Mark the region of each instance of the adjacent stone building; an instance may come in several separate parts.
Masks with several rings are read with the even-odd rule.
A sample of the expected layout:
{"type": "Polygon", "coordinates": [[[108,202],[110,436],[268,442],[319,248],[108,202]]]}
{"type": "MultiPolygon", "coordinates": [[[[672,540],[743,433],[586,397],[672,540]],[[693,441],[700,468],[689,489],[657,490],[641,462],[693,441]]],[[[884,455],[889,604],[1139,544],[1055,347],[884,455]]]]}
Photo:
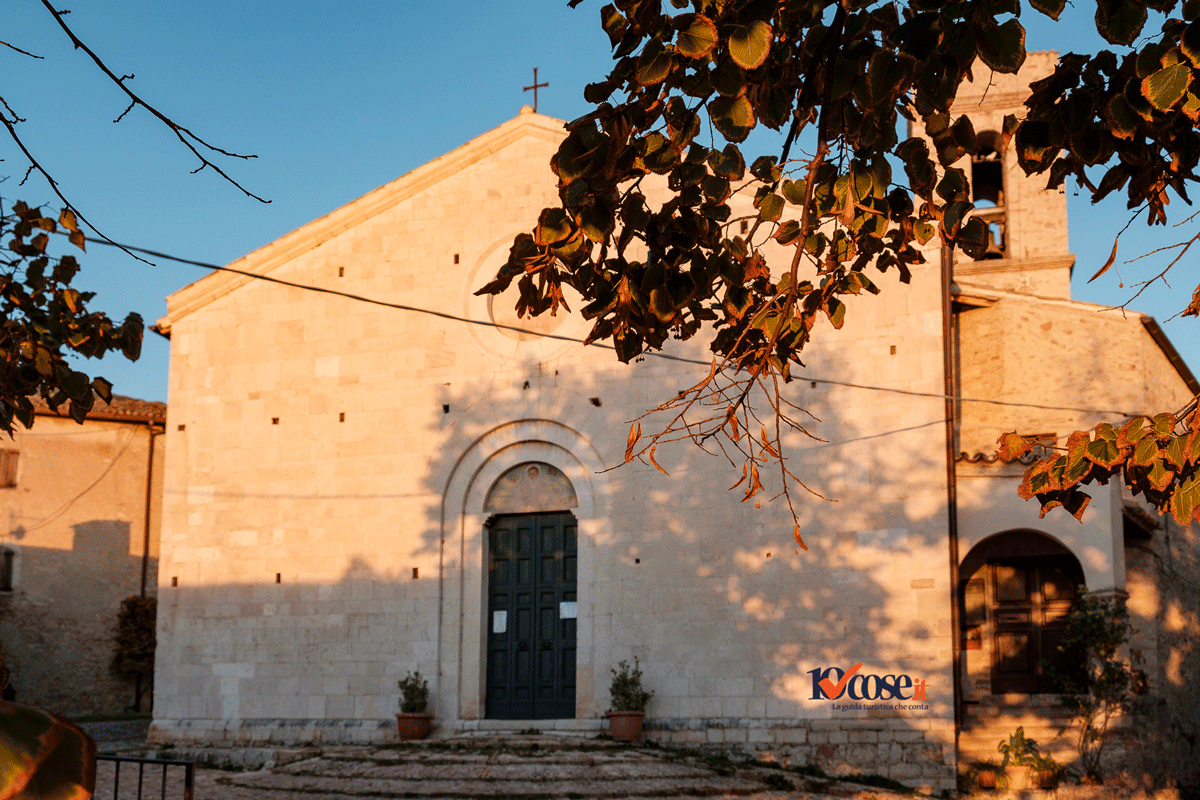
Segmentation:
{"type": "MultiPolygon", "coordinates": [[[[135,686],[110,675],[115,623],[122,599],[144,592],[154,595],[157,591],[166,405],[115,396],[110,406],[99,401],[83,424],[39,406],[32,429],[20,429],[0,447],[0,512],[4,520],[0,537],[0,644],[18,701],[70,716],[125,713],[134,702],[135,686]]],[[[147,690],[142,707],[148,710],[150,698],[147,690]]]]}
{"type": "MultiPolygon", "coordinates": [[[[957,763],[1015,719],[1051,723],[1032,642],[1049,647],[1058,598],[1046,586],[1131,593],[1145,644],[1156,651],[1155,690],[1188,731],[1197,727],[1178,702],[1196,668],[1195,534],[1153,522],[1115,486],[1098,487],[1084,524],[1016,498],[1020,467],[995,463],[995,437],[1019,424],[1061,436],[1114,415],[1178,408],[1198,387],[1150,319],[1070,302],[1065,200],[1023,176],[1002,147],[973,171],[989,189],[994,258],[956,263],[954,350],[961,396],[959,442],[947,449],[944,420],[943,320],[937,247],[907,286],[884,274],[881,295],[854,300],[843,331],[821,330],[788,397],[812,413],[815,438],[789,437],[790,467],[821,495],[797,498],[807,552],[797,552],[790,517],[781,503],[740,503],[727,462],[683,444],[656,452],[666,475],[643,463],[622,464],[629,422],[706,375],[710,358],[699,340],[622,366],[606,348],[580,346],[589,326],[575,314],[517,321],[512,299],[474,296],[557,191],[547,165],[563,135],[562,122],[523,110],[520,116],[231,265],[293,286],[219,272],[172,295],[160,327],[172,340],[170,393],[154,740],[184,742],[389,741],[399,679],[413,669],[429,676],[438,731],[603,729],[611,668],[636,658],[654,695],[648,713],[654,739],[738,748],[828,770],[876,773],[939,790],[954,786],[957,763]],[[947,450],[957,451],[958,530],[949,529],[947,450]],[[1026,622],[1011,625],[1010,600],[1026,622]],[[1119,342],[1121,361],[1101,356],[1119,342]],[[965,623],[954,630],[955,601],[965,623]]],[[[1054,63],[1041,53],[1017,81],[964,87],[960,109],[983,115],[1018,109],[1029,81],[1054,63]]]]}

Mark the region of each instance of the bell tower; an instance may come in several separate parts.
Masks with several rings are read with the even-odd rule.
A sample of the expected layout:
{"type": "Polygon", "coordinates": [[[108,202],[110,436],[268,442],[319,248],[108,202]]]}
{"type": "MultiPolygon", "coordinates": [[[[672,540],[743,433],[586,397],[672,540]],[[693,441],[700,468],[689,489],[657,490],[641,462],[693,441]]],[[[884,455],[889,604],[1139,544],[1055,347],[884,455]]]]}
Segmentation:
{"type": "MultiPolygon", "coordinates": [[[[1012,149],[1003,146],[1001,135],[1005,115],[1023,116],[1030,83],[1051,75],[1058,58],[1056,52],[1031,52],[1017,75],[995,73],[978,61],[973,68],[974,79],[961,85],[951,111],[952,120],[964,114],[971,118],[980,151],[957,164],[969,177],[975,210],[971,213],[986,223],[989,233],[987,253],[977,260],[961,252],[955,252],[954,277],[959,284],[1028,294],[1046,298],[1069,299],[1073,257],[1068,246],[1066,195],[1062,189],[1046,189],[1047,175],[1025,176],[1012,149]]],[[[928,138],[919,121],[910,125],[910,134],[928,138]]]]}

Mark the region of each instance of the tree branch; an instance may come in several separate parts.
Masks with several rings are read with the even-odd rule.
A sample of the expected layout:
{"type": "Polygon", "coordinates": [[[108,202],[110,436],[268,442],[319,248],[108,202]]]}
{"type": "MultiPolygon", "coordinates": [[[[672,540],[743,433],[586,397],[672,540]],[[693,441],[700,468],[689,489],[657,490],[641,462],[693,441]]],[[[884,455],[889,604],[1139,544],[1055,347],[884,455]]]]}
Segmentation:
{"type": "MultiPolygon", "coordinates": [[[[271,202],[249,191],[201,153],[196,145],[209,151],[233,158],[246,159],[257,158],[257,155],[244,155],[230,152],[209,143],[188,129],[175,122],[143,100],[126,86],[125,79],[133,76],[118,77],[91,49],[78,38],[62,19],[63,13],[55,9],[48,0],[41,1],[70,39],[75,48],[83,50],[106,76],[129,97],[132,106],[140,106],[158,119],[171,130],[183,145],[201,161],[201,166],[192,172],[198,172],[206,167],[210,168],[231,184],[248,196],[263,203],[271,202]]],[[[114,121],[121,119],[129,110],[124,113],[114,121]]]]}

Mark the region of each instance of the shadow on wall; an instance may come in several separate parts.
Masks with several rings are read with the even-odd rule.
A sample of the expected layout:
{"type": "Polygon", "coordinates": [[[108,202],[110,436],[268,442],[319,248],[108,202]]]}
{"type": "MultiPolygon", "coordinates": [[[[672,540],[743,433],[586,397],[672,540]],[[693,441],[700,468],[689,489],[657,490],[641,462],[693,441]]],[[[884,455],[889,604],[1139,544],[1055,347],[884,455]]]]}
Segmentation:
{"type": "MultiPolygon", "coordinates": [[[[14,591],[0,594],[0,636],[17,701],[69,716],[124,713],[133,700],[133,685],[110,676],[109,665],[113,651],[113,628],[122,599],[140,592],[143,558],[130,555],[131,549],[141,549],[141,530],[132,531],[129,522],[118,520],[91,520],[74,525],[71,550],[21,545],[23,530],[14,531],[14,591]]],[[[157,558],[150,558],[146,567],[151,578],[157,573],[157,558]]]]}
{"type": "MultiPolygon", "coordinates": [[[[439,701],[465,720],[488,716],[487,656],[494,637],[486,610],[489,594],[483,499],[495,477],[522,463],[548,463],[570,476],[581,501],[571,511],[579,523],[578,617],[576,624],[577,713],[584,718],[600,717],[608,707],[609,670],[622,660],[639,661],[646,686],[655,692],[647,717],[660,741],[735,747],[801,764],[816,762],[828,771],[877,773],[912,783],[951,789],[954,775],[950,619],[941,403],[922,399],[890,407],[864,391],[797,380],[791,394],[818,418],[806,426],[825,442],[788,436],[789,465],[816,494],[797,489],[794,500],[808,552],[798,550],[784,500],[767,501],[778,489],[767,467],[762,473],[769,490],[744,503],[742,490],[729,491],[741,469],[686,442],[659,448],[656,457],[669,476],[644,463],[622,464],[630,421],[663,397],[704,377],[651,358],[631,367],[615,364],[544,373],[535,381],[518,368],[467,394],[446,387],[438,401],[447,411],[442,443],[428,465],[425,489],[443,498],[442,519],[426,520],[419,553],[444,565],[443,620],[464,620],[462,631],[447,631],[441,642],[439,701]],[[851,700],[861,684],[837,685],[857,665],[875,699],[851,700]],[[900,681],[899,698],[878,687],[900,681]],[[823,677],[834,687],[831,698],[818,685],[823,677]]],[[[819,375],[824,365],[815,356],[809,368],[819,375]]]]}

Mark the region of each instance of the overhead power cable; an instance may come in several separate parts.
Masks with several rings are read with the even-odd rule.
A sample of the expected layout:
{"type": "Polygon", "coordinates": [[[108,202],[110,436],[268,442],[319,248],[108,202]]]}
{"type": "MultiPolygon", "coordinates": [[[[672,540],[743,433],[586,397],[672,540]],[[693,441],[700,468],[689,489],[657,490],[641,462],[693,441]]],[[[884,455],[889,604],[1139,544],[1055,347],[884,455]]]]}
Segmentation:
{"type": "MultiPolygon", "coordinates": [[[[184,258],[145,248],[88,237],[87,242],[115,247],[210,270],[231,273],[292,288],[338,296],[355,301],[393,309],[429,315],[466,324],[503,329],[576,344],[586,344],[582,338],[545,333],[487,320],[478,320],[431,309],[386,301],[324,287],[308,285],[225,266],[184,258]]],[[[798,379],[815,383],[910,396],[998,406],[1133,417],[1142,416],[1144,412],[1134,412],[1112,409],[1095,409],[979,398],[972,398],[842,381],[799,375],[798,379]]],[[[647,351],[643,355],[706,367],[710,367],[712,363],[658,351],[647,351]]],[[[593,342],[589,346],[615,351],[612,345],[593,342]]]]}

